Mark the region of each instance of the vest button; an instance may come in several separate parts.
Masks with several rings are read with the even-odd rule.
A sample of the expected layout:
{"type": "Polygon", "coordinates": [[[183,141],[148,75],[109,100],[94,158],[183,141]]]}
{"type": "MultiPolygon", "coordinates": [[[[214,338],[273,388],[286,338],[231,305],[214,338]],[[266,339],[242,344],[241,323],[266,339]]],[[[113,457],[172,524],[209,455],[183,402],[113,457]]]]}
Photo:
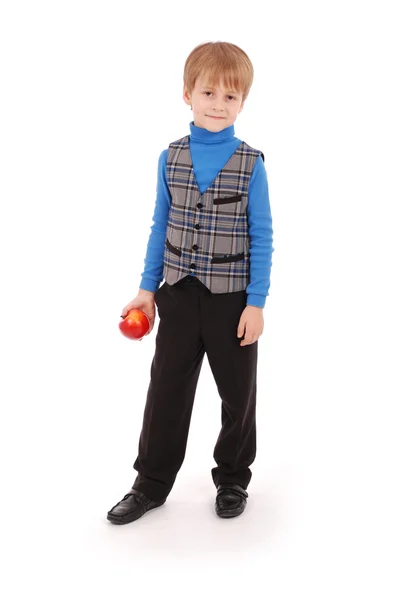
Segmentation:
{"type": "Polygon", "coordinates": [[[192,248],[195,250],[199,249],[198,248],[198,245],[194,244],[192,248]]]}
{"type": "Polygon", "coordinates": [[[195,263],[191,263],[190,267],[191,269],[195,269],[196,266],[195,263]]]}
{"type": "Polygon", "coordinates": [[[197,203],[197,207],[200,208],[203,206],[202,203],[198,202],[200,203],[197,203]]]}
{"type": "Polygon", "coordinates": [[[200,224],[197,224],[193,227],[195,227],[195,229],[199,230],[200,228],[200,224]]]}

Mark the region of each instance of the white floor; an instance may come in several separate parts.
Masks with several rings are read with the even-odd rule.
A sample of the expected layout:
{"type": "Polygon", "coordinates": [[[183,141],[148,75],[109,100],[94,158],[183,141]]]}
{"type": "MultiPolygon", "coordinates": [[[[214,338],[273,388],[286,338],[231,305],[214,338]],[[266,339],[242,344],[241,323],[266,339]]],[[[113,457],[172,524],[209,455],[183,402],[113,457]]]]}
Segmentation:
{"type": "MultiPolygon", "coordinates": [[[[14,465],[19,461],[21,469],[7,472],[11,482],[3,498],[3,539],[7,544],[9,565],[3,582],[11,582],[9,598],[20,598],[34,588],[44,598],[115,598],[122,595],[147,597],[220,598],[222,593],[281,599],[304,597],[312,599],[399,598],[400,521],[399,452],[398,423],[388,421],[389,397],[380,399],[380,410],[372,391],[360,378],[363,365],[357,361],[353,364],[354,377],[345,384],[337,369],[337,380],[327,380],[331,368],[305,368],[306,363],[298,349],[278,345],[273,354],[268,341],[260,345],[260,382],[258,386],[258,453],[252,471],[247,508],[242,515],[233,519],[219,519],[214,512],[215,491],[209,471],[214,465],[212,453],[219,426],[219,401],[206,358],[195,399],[186,458],[167,502],[133,523],[117,527],[106,520],[106,512],[127,492],[133,481],[137,442],[153,344],[149,337],[134,361],[143,366],[143,377],[133,393],[128,370],[120,370],[121,378],[113,390],[111,383],[116,373],[95,370],[95,360],[86,364],[87,376],[98,374],[91,389],[84,386],[73,396],[75,384],[66,382],[68,393],[56,394],[43,419],[51,418],[55,429],[38,431],[41,436],[35,439],[27,421],[20,425],[35,446],[32,456],[16,442],[15,453],[9,452],[14,465]],[[296,367],[295,355],[302,359],[303,369],[296,367]],[[293,364],[289,374],[285,364],[293,364]]],[[[138,353],[139,346],[129,346],[129,354],[138,353]]],[[[104,356],[104,367],[111,356],[104,356]]]]}

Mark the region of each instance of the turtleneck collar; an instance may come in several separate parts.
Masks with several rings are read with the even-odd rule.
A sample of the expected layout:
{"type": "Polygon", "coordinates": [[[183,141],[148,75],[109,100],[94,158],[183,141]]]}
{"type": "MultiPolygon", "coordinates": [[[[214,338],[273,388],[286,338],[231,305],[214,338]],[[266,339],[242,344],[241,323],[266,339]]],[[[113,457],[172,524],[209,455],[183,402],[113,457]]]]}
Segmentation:
{"type": "Polygon", "coordinates": [[[195,126],[194,121],[190,122],[191,139],[204,143],[216,143],[234,137],[234,124],[233,124],[218,132],[212,132],[206,129],[201,127],[195,126]]]}

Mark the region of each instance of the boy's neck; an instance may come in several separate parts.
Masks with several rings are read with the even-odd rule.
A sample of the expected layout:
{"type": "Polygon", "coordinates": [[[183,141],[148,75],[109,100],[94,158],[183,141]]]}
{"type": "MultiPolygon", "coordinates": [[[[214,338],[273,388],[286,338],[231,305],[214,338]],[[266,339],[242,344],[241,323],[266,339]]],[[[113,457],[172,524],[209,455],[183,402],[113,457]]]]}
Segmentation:
{"type": "Polygon", "coordinates": [[[195,126],[194,121],[190,121],[190,126],[191,138],[198,141],[205,143],[216,143],[228,139],[233,138],[235,133],[234,128],[234,124],[227,127],[218,132],[213,132],[201,127],[195,126]]]}

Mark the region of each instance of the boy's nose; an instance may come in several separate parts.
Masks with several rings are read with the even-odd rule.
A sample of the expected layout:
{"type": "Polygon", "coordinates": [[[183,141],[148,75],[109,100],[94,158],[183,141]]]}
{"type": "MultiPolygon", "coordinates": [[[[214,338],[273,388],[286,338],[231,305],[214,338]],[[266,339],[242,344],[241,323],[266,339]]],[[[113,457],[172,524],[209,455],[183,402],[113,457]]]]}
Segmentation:
{"type": "Polygon", "coordinates": [[[215,103],[212,105],[212,109],[216,116],[218,116],[223,112],[224,108],[222,102],[223,101],[217,101],[219,100],[215,99],[215,103]]]}

